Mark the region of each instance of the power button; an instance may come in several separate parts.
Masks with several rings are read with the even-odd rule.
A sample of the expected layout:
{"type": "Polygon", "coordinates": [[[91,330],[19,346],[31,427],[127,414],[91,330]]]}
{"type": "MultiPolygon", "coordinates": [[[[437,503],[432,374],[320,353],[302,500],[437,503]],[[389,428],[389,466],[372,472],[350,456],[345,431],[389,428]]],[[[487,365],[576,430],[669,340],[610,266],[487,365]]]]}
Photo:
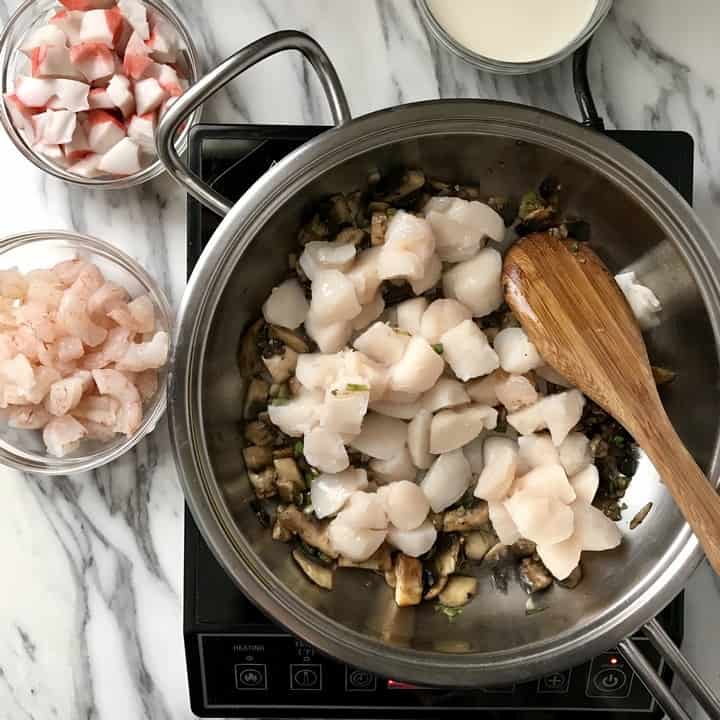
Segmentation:
{"type": "Polygon", "coordinates": [[[591,664],[586,692],[587,697],[619,699],[629,697],[633,675],[632,671],[615,655],[609,655],[605,654],[595,658],[591,664]]]}

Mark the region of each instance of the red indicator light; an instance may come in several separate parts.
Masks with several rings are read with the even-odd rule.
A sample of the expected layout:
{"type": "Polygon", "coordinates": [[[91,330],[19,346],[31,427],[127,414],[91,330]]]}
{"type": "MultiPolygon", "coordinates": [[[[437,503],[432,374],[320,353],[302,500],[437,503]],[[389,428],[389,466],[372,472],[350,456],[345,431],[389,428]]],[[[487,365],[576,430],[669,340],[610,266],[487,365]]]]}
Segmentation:
{"type": "Polygon", "coordinates": [[[390,689],[412,690],[423,689],[419,686],[403,682],[392,680],[387,680],[387,688],[390,689]]]}

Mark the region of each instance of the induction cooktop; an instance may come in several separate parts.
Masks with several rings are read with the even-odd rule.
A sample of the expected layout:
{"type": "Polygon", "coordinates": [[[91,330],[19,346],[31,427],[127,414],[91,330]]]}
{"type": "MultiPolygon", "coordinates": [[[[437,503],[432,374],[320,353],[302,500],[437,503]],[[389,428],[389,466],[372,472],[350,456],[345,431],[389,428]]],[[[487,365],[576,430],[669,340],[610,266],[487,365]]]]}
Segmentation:
{"type": "MultiPolygon", "coordinates": [[[[451,689],[420,687],[345,665],[325,656],[263,615],[238,589],[212,555],[186,509],[185,517],[184,634],[191,707],[201,717],[401,718],[467,716],[486,718],[570,718],[574,720],[660,718],[663,713],[623,657],[613,647],[582,665],[516,685],[479,689],[451,689]]],[[[325,128],[312,126],[198,125],[190,132],[189,161],[191,168],[223,195],[234,200],[240,197],[271,165],[325,128]]],[[[638,154],[670,181],[688,201],[692,201],[693,139],[684,132],[610,131],[609,135],[638,154]]],[[[190,197],[188,201],[187,250],[189,273],[221,219],[190,197]]],[[[681,593],[659,617],[676,644],[681,642],[683,630],[683,599],[681,593]]],[[[667,682],[672,674],[646,639],[640,634],[636,642],[667,682]]]]}

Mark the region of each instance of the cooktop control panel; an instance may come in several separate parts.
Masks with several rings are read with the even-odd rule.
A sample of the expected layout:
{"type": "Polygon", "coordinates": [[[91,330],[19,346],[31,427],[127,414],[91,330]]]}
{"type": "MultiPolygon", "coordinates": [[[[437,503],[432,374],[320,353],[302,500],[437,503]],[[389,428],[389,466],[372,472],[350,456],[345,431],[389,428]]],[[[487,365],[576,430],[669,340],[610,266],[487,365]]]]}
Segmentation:
{"type": "MultiPolygon", "coordinates": [[[[323,715],[342,710],[343,715],[353,711],[367,718],[389,710],[394,717],[398,710],[428,713],[434,717],[440,712],[476,711],[481,708],[498,710],[568,711],[574,719],[582,717],[582,713],[606,709],[621,710],[625,713],[653,712],[654,701],[620,654],[612,651],[599,655],[589,663],[572,669],[552,673],[526,683],[483,689],[448,690],[417,686],[377,676],[365,670],[344,665],[328,660],[311,647],[289,635],[248,631],[239,634],[221,633],[201,633],[196,636],[197,652],[200,657],[203,711],[222,716],[232,711],[241,711],[247,716],[271,697],[273,708],[283,715],[292,715],[301,709],[318,711],[323,715]]],[[[656,668],[663,671],[662,662],[644,637],[636,641],[656,668]]]]}

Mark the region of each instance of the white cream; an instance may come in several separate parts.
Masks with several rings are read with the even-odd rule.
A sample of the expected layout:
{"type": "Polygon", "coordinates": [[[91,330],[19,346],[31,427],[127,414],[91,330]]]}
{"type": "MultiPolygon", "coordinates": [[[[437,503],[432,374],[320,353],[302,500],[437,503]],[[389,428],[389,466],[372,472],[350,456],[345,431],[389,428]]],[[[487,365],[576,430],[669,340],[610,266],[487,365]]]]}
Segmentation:
{"type": "Polygon", "coordinates": [[[581,33],[590,20],[598,0],[554,0],[548,4],[535,0],[427,0],[430,10],[444,30],[457,41],[471,51],[488,58],[506,62],[529,62],[541,60],[559,52],[581,33]]]}

